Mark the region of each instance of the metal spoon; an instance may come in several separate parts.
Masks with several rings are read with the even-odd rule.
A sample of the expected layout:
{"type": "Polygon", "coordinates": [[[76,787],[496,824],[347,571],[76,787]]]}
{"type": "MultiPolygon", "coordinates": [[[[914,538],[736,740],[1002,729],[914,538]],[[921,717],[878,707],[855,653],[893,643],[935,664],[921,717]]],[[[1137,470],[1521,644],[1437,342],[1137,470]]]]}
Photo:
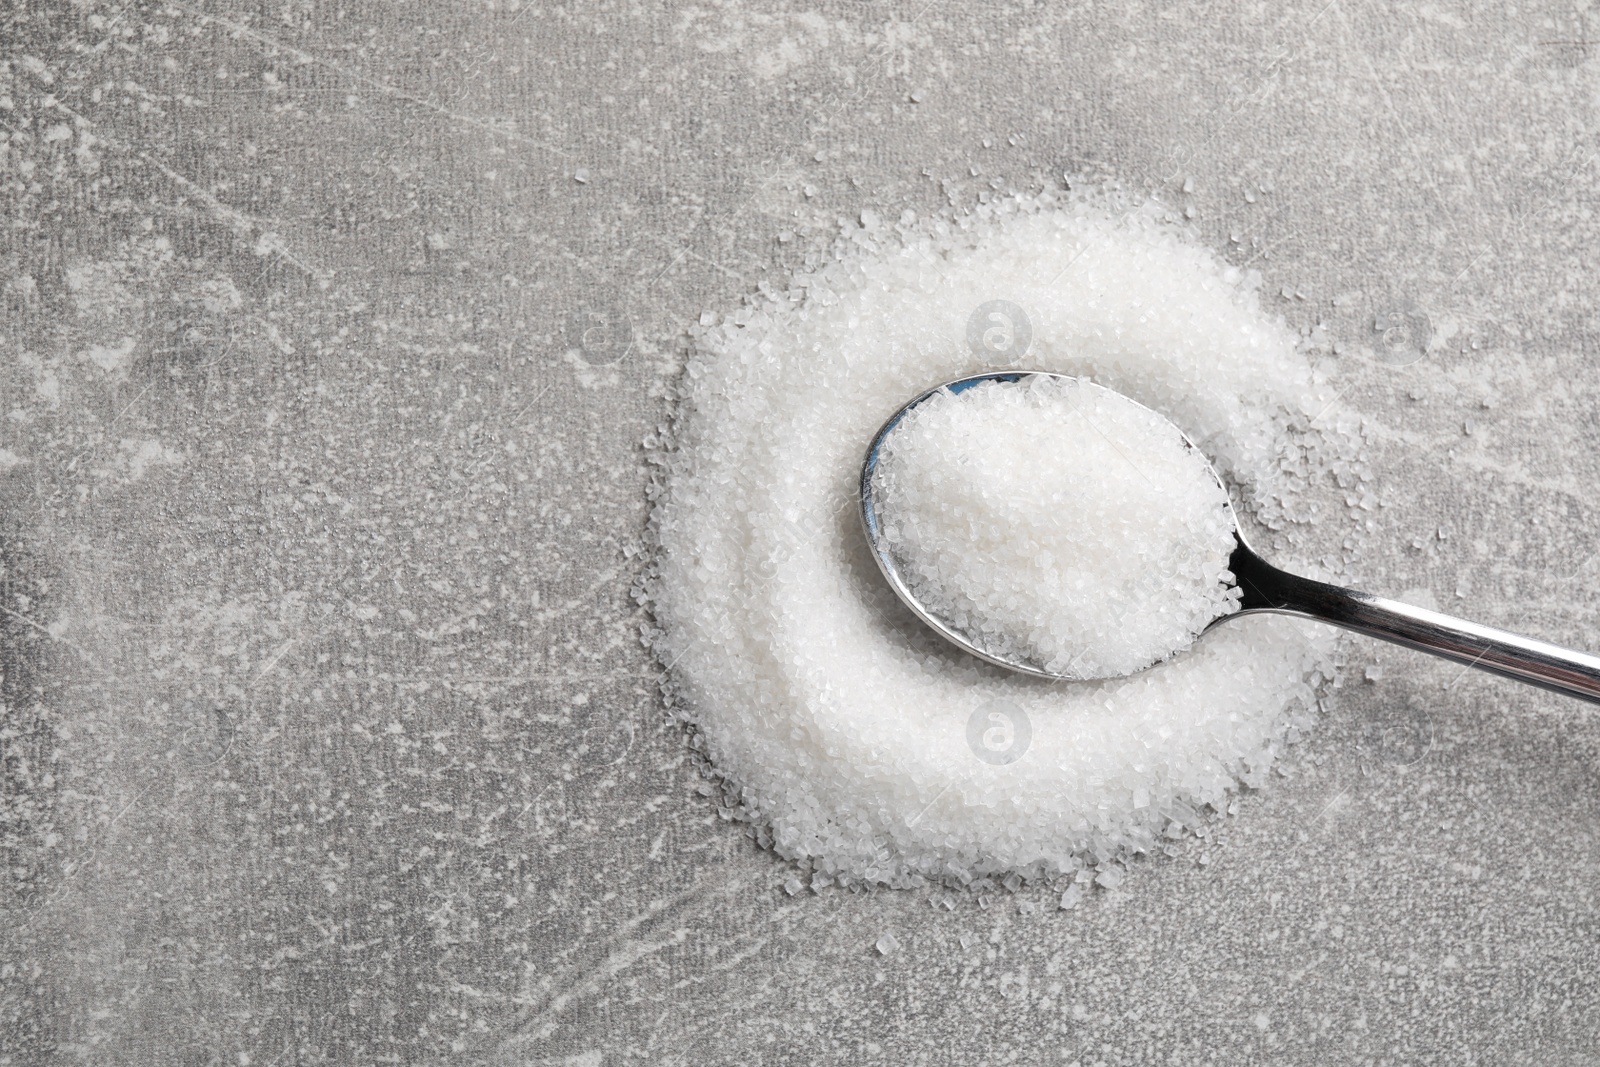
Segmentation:
{"type": "MultiPolygon", "coordinates": [[[[1274,612],[1307,617],[1572,696],[1600,703],[1600,657],[1459,619],[1430,610],[1290,574],[1265,562],[1245,541],[1230,503],[1229,509],[1236,540],[1229,565],[1242,594],[1240,611],[1214,619],[1210,626],[1257,612],[1274,612]]],[[[910,589],[880,533],[880,522],[873,496],[873,477],[884,441],[911,409],[942,390],[957,393],[986,381],[1019,383],[1035,375],[1063,379],[1071,376],[1036,372],[995,372],[969,376],[926,390],[895,412],[875,435],[865,455],[860,478],[860,509],[865,534],[873,556],[893,590],[914,613],[943,637],[980,659],[1027,675],[1056,680],[1080,680],[1042,670],[1038,665],[1000,658],[974,644],[965,634],[924,606],[910,589]]],[[[1085,379],[1076,379],[1081,386],[1104,389],[1085,379]]],[[[1224,483],[1208,463],[1211,476],[1224,483]]]]}

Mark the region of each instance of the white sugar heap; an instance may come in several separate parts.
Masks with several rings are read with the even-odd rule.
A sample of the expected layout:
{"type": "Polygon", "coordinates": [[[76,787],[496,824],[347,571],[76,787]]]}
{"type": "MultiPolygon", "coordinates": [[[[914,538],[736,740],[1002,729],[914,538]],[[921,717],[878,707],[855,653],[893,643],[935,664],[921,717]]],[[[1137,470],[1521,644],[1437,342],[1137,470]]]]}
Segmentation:
{"type": "Polygon", "coordinates": [[[656,550],[641,591],[656,619],[648,640],[669,670],[669,696],[761,841],[810,868],[810,884],[964,882],[1007,871],[1042,877],[1161,847],[1161,836],[1208,831],[1207,805],[1225,807],[1229,790],[1261,780],[1290,730],[1307,720],[1332,666],[1333,630],[1283,617],[1249,615],[1215,629],[1183,654],[1126,678],[1049,684],[982,664],[923,626],[896,598],[869,556],[856,513],[856,488],[864,448],[891,412],[930,386],[989,368],[967,343],[967,322],[984,302],[1003,298],[1024,310],[1033,340],[1008,368],[1086,376],[1167,416],[1210,458],[1257,520],[1286,536],[1316,513],[1311,479],[1362,495],[1357,433],[1316,382],[1291,330],[1264,313],[1241,271],[1185,240],[1155,207],[1114,215],[1101,200],[1077,194],[993,203],[958,219],[849,226],[831,261],[713,325],[696,327],[651,521],[656,550]]]}
{"type": "Polygon", "coordinates": [[[1228,497],[1203,460],[1171,423],[1139,404],[1080,379],[1033,375],[1016,384],[991,380],[953,392],[941,389],[911,409],[885,438],[874,473],[873,496],[885,543],[909,589],[923,607],[990,656],[1085,680],[1130,674],[1187,648],[1208,623],[1237,609],[1239,593],[1227,568],[1235,537],[1228,497]]]}

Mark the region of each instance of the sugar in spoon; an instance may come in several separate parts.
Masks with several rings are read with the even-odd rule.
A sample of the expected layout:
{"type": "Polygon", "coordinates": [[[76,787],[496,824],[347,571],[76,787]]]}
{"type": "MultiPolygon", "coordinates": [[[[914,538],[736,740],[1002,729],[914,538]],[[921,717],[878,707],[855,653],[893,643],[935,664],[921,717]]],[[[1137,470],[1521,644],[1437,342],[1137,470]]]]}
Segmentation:
{"type": "MultiPolygon", "coordinates": [[[[1306,617],[1585,700],[1600,703],[1600,657],[1397,601],[1295,575],[1265,562],[1246,542],[1230,502],[1228,508],[1235,541],[1228,565],[1240,592],[1239,611],[1213,619],[1207,630],[1244,615],[1269,612],[1306,617]]],[[[871,553],[890,586],[911,611],[940,635],[980,659],[1023,674],[1054,680],[1083,680],[1051,672],[1034,663],[997,656],[925,605],[912,590],[882,535],[882,520],[874,495],[874,477],[883,444],[912,409],[941,391],[956,394],[985,382],[1021,383],[1035,375],[1064,380],[1070,376],[1040,372],[993,372],[969,376],[928,389],[897,410],[872,438],[860,474],[860,514],[871,553]]],[[[1075,384],[1094,389],[1105,389],[1081,377],[1075,384]]],[[[1206,463],[1206,470],[1223,486],[1214,468],[1206,463]]],[[[1183,436],[1186,447],[1201,453],[1183,436]]]]}

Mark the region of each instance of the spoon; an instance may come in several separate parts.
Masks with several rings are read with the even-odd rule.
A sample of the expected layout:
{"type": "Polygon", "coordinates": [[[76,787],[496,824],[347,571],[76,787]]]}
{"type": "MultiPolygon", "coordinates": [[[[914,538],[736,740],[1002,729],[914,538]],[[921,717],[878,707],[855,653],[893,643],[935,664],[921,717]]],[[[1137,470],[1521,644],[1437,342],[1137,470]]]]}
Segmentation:
{"type": "MultiPolygon", "coordinates": [[[[1270,565],[1246,543],[1230,501],[1227,506],[1236,542],[1228,564],[1241,593],[1240,610],[1213,620],[1206,629],[1244,615],[1269,612],[1306,617],[1579,698],[1600,703],[1600,656],[1573,650],[1400,602],[1294,575],[1270,565]]],[[[884,441],[914,407],[943,390],[956,394],[984,382],[1018,383],[1035,376],[1067,380],[1070,376],[1041,372],[994,372],[968,376],[924,391],[895,412],[872,438],[859,477],[861,518],[871,553],[894,592],[920,619],[945,638],[981,660],[1024,674],[1052,680],[1076,680],[1040,669],[1034,664],[1001,658],[974,644],[964,633],[920,602],[903,577],[883,537],[873,493],[873,478],[884,441]]],[[[1220,486],[1224,484],[1207,462],[1206,468],[1220,486]]],[[[1077,384],[1104,389],[1082,378],[1077,384]]],[[[1186,445],[1200,455],[1184,435],[1186,445]]]]}

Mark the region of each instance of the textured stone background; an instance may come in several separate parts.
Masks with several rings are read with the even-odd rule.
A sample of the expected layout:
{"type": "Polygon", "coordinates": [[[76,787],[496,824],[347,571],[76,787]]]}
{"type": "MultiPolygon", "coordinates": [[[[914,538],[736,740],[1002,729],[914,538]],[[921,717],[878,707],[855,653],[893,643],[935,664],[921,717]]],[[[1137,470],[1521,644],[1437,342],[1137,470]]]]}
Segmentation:
{"type": "Polygon", "coordinates": [[[1519,6],[1343,0],[1256,4],[858,2],[657,4],[286,0],[2,0],[0,10],[0,650],[2,669],[0,1064],[1242,1063],[1600,1064],[1600,719],[1572,701],[1367,643],[1355,647],[1357,682],[1276,780],[1178,858],[1139,862],[1123,886],[1063,913],[1039,890],[979,904],[927,892],[787,896],[789,869],[720,816],[659,705],[628,592],[645,516],[642,438],[659,424],[684,326],[814,255],[841,215],[925,213],[1090,170],[1193,211],[1198,237],[1264,273],[1270,304],[1301,329],[1325,322],[1345,402],[1366,415],[1386,501],[1361,581],[1561,641],[1596,646],[1597,293],[1600,18],[1585,0],[1519,6]]]}

